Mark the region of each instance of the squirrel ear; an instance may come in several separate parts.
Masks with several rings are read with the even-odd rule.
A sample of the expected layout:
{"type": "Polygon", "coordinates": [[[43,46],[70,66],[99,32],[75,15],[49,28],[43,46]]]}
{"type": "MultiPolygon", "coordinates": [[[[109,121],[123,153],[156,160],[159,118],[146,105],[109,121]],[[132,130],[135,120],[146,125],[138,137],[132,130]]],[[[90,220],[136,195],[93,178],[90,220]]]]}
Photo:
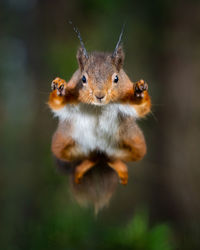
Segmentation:
{"type": "Polygon", "coordinates": [[[114,52],[112,56],[113,63],[116,67],[118,71],[122,68],[124,61],[125,56],[123,50],[122,46],[119,46],[114,52]]]}
{"type": "Polygon", "coordinates": [[[77,52],[77,57],[76,55],[78,63],[81,70],[81,72],[84,68],[84,66],[88,58],[87,53],[86,55],[85,49],[84,49],[81,47],[80,47],[77,52]]]}

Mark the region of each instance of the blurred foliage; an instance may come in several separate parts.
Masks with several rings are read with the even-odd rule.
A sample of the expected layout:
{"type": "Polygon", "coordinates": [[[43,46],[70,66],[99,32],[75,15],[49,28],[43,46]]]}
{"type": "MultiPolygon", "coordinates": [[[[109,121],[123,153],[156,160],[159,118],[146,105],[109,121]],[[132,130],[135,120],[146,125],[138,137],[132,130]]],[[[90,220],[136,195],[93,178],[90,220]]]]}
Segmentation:
{"type": "MultiPolygon", "coordinates": [[[[167,224],[162,224],[149,228],[147,214],[140,212],[134,216],[125,227],[120,227],[111,231],[108,235],[110,243],[113,249],[120,247],[120,249],[135,249],[140,250],[144,249],[149,250],[160,250],[158,249],[167,250],[171,250],[175,248],[172,243],[172,239],[170,229],[167,224]]],[[[108,244],[109,246],[109,241],[108,244]]]]}
{"type": "Polygon", "coordinates": [[[42,221],[36,222],[31,222],[25,238],[28,239],[27,246],[28,249],[59,249],[57,250],[66,249],[125,249],[148,250],[171,250],[175,249],[172,243],[172,239],[170,229],[166,224],[162,224],[149,228],[147,214],[139,212],[124,226],[117,226],[113,228],[101,224],[97,217],[95,221],[94,215],[86,211],[82,211],[75,206],[71,206],[65,207],[61,210],[54,211],[51,215],[45,213],[42,217],[42,221]]]}

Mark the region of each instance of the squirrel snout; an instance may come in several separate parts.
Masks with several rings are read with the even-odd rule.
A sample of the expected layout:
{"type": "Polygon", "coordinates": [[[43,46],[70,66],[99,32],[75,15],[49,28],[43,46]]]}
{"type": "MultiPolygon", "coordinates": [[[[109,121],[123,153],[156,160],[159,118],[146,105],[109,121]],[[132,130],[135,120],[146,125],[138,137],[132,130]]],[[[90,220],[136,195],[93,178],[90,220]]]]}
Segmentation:
{"type": "Polygon", "coordinates": [[[97,96],[96,94],[96,98],[99,100],[103,99],[105,96],[106,95],[101,96],[97,96]]]}
{"type": "Polygon", "coordinates": [[[101,92],[97,92],[96,94],[95,92],[95,96],[98,101],[101,101],[105,96],[105,94],[101,92]]]}

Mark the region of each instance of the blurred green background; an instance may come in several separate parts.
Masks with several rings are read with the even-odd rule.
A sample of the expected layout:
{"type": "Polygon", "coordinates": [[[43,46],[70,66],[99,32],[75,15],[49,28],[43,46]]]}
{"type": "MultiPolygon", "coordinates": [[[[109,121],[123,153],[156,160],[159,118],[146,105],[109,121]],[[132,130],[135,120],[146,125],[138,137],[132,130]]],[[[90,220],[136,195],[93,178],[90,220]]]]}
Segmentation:
{"type": "Polygon", "coordinates": [[[64,0],[0,0],[0,136],[1,140],[0,153],[0,250],[45,249],[141,249],[145,250],[200,249],[200,156],[199,152],[200,126],[200,1],[125,0],[83,0],[68,1],[64,0]],[[46,104],[50,90],[50,83],[57,76],[68,80],[77,67],[75,55],[79,42],[68,20],[72,20],[78,26],[88,51],[96,50],[113,51],[117,41],[123,22],[127,21],[123,41],[124,49],[126,53],[125,70],[133,81],[143,78],[148,82],[153,104],[152,110],[154,114],[139,122],[144,132],[148,147],[148,155],[140,162],[129,165],[129,184],[125,188],[119,185],[109,205],[95,217],[92,208],[84,209],[77,205],[68,189],[68,176],[57,173],[50,149],[51,137],[57,125],[57,120],[53,118],[46,104]]]}

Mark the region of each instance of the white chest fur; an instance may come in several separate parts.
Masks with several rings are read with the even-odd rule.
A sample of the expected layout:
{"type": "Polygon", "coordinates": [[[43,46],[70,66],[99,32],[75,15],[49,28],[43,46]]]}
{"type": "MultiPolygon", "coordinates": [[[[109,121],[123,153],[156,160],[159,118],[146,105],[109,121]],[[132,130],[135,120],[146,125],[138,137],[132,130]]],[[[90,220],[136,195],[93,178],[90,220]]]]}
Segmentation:
{"type": "Polygon", "coordinates": [[[133,107],[128,105],[114,104],[109,104],[105,106],[96,106],[84,104],[77,105],[67,105],[63,108],[53,112],[63,122],[68,121],[72,124],[72,134],[70,135],[80,146],[83,152],[87,154],[92,151],[97,150],[104,152],[110,155],[115,154],[116,150],[118,138],[117,137],[118,131],[120,124],[119,117],[119,113],[126,116],[131,116],[135,118],[137,117],[137,114],[133,107]]]}

